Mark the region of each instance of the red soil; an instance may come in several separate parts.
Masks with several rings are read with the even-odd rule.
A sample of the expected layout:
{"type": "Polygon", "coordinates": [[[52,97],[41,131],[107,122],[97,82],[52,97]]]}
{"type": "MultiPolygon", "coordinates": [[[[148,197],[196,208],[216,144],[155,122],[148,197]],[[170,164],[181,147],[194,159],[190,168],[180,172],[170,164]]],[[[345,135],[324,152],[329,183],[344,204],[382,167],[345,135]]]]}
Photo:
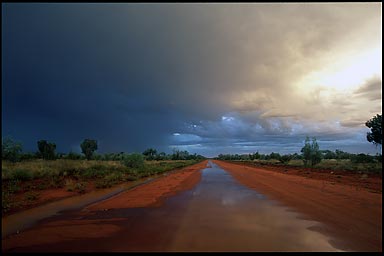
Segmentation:
{"type": "MultiPolygon", "coordinates": [[[[41,190],[37,189],[33,189],[29,188],[16,193],[10,196],[10,200],[13,202],[17,202],[18,203],[5,213],[3,213],[3,217],[32,208],[48,203],[62,199],[74,196],[81,194],[76,191],[69,191],[65,188],[54,188],[41,190]],[[31,194],[37,195],[35,199],[28,199],[26,195],[31,194]]],[[[94,190],[95,186],[93,181],[88,181],[84,191],[81,193],[87,193],[94,190]]],[[[44,182],[43,180],[36,180],[28,182],[35,187],[44,182]]],[[[25,184],[21,184],[22,187],[25,187],[25,184]]]]}
{"type": "Polygon", "coordinates": [[[255,165],[252,163],[245,163],[237,162],[234,164],[244,165],[252,167],[257,167],[263,169],[282,173],[290,175],[301,176],[313,179],[322,180],[340,184],[353,186],[359,189],[365,189],[372,192],[382,192],[382,178],[381,174],[364,174],[352,171],[337,170],[315,169],[301,167],[287,166],[259,165],[261,166],[255,165]]]}
{"type": "MultiPolygon", "coordinates": [[[[88,207],[87,210],[101,210],[115,208],[146,207],[151,207],[160,205],[165,197],[175,194],[180,191],[191,189],[200,181],[201,175],[200,170],[207,167],[207,160],[170,173],[149,183],[141,185],[101,202],[96,203],[88,207]]],[[[74,240],[84,238],[98,238],[107,237],[117,232],[121,229],[117,223],[122,219],[116,218],[108,219],[84,220],[60,220],[44,223],[31,230],[27,230],[2,240],[2,250],[6,251],[13,248],[17,248],[20,244],[24,247],[74,240]]],[[[90,213],[87,211],[82,211],[80,215],[90,213]]]]}
{"type": "MultiPolygon", "coordinates": [[[[295,175],[287,175],[276,169],[272,171],[264,168],[253,167],[216,160],[214,162],[227,171],[238,181],[242,184],[281,202],[307,215],[311,218],[327,225],[319,231],[327,234],[331,236],[346,238],[342,241],[332,241],[347,250],[366,251],[382,251],[382,193],[373,193],[363,186],[359,178],[350,176],[349,179],[343,178],[337,183],[323,175],[313,172],[311,177],[307,177],[295,175]]],[[[365,180],[363,184],[369,184],[368,188],[375,187],[383,182],[377,176],[376,180],[369,179],[365,180]],[[376,185],[370,186],[369,180],[376,185]]]]}
{"type": "Polygon", "coordinates": [[[99,202],[86,208],[92,210],[124,208],[160,206],[164,198],[175,194],[181,191],[190,189],[200,181],[201,173],[196,170],[204,169],[207,165],[207,160],[195,165],[184,168],[182,170],[175,172],[149,183],[137,187],[133,189],[120,194],[103,202],[99,202]]]}

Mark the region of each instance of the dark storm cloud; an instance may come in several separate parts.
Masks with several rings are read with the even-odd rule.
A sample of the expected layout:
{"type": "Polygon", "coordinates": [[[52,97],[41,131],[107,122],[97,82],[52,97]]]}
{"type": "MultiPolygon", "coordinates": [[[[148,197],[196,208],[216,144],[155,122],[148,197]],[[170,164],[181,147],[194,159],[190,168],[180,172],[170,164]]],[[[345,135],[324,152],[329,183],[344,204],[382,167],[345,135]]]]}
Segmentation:
{"type": "MultiPolygon", "coordinates": [[[[2,79],[3,135],[10,135],[23,141],[27,150],[36,150],[36,140],[44,138],[57,142],[59,151],[66,152],[74,148],[85,138],[98,138],[101,152],[116,151],[141,151],[148,147],[154,147],[167,152],[173,147],[186,147],[192,151],[210,154],[221,149],[233,152],[254,150],[257,145],[266,148],[268,144],[276,150],[296,151],[306,134],[341,140],[356,134],[356,130],[342,130],[336,119],[348,127],[348,120],[356,120],[367,114],[329,119],[330,109],[349,113],[360,106],[353,102],[343,104],[336,94],[329,100],[330,105],[324,103],[321,90],[307,95],[296,93],[294,83],[309,72],[323,66],[331,59],[330,54],[347,45],[359,49],[377,33],[375,25],[380,19],[380,12],[375,4],[359,5],[331,4],[327,5],[291,4],[66,4],[4,4],[2,12],[2,60],[3,64],[2,79]]],[[[360,88],[371,100],[374,96],[370,85],[360,88]]]]}

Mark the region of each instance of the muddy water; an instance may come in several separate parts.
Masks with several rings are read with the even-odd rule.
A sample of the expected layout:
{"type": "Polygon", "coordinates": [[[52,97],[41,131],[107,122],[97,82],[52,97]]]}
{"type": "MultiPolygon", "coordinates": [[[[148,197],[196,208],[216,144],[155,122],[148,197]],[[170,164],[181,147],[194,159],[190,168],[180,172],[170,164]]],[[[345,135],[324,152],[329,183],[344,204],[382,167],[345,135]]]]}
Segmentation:
{"type": "Polygon", "coordinates": [[[98,190],[82,195],[68,198],[23,211],[6,217],[2,218],[2,238],[14,233],[17,233],[25,229],[34,225],[39,221],[49,217],[54,216],[58,214],[63,211],[68,211],[81,208],[89,204],[102,200],[106,199],[121,192],[134,187],[137,185],[142,184],[149,182],[155,178],[150,178],[145,181],[141,180],[136,182],[133,182],[128,185],[123,185],[116,187],[98,190]]]}
{"type": "MultiPolygon", "coordinates": [[[[113,209],[100,211],[83,212],[73,212],[44,222],[45,230],[32,229],[27,231],[26,238],[39,234],[47,236],[54,230],[67,230],[68,232],[60,234],[60,239],[46,240],[38,243],[21,243],[8,251],[183,251],[332,251],[340,251],[329,244],[329,238],[315,231],[315,227],[322,224],[304,219],[297,213],[272,201],[260,194],[243,186],[232,178],[232,176],[225,171],[210,161],[211,168],[203,169],[201,182],[194,188],[172,197],[168,198],[162,206],[154,208],[113,209]],[[97,230],[107,230],[104,234],[97,230]]],[[[8,241],[3,241],[4,246],[8,241]]]]}

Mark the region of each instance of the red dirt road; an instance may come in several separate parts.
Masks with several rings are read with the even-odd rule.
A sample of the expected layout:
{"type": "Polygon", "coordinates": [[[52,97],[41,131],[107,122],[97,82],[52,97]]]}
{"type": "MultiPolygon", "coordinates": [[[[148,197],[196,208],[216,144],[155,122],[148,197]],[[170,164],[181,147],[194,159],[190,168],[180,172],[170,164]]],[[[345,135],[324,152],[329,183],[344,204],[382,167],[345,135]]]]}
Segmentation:
{"type": "MultiPolygon", "coordinates": [[[[2,240],[2,252],[23,251],[57,251],[84,251],[87,247],[91,251],[112,251],[142,250],[139,248],[145,248],[150,251],[164,251],[165,246],[172,238],[179,225],[180,216],[164,221],[168,216],[159,211],[156,215],[151,215],[146,219],[142,219],[140,211],[150,207],[156,207],[162,205],[164,199],[179,192],[193,188],[201,179],[201,169],[207,168],[207,160],[195,165],[184,168],[103,201],[92,204],[81,211],[42,222],[32,228],[10,236],[2,240]],[[131,207],[139,210],[128,217],[128,212],[123,212],[131,207]],[[131,245],[127,245],[125,240],[129,234],[131,245]],[[147,236],[154,233],[162,235],[151,237],[147,236]]],[[[371,193],[366,189],[343,184],[338,184],[324,180],[317,180],[306,177],[286,174],[260,168],[214,160],[212,161],[228,172],[240,183],[265,195],[269,198],[280,202],[313,220],[326,224],[324,228],[315,230],[323,233],[329,237],[333,237],[332,243],[338,248],[349,251],[382,251],[382,193],[371,193]]]]}
{"type": "Polygon", "coordinates": [[[357,251],[382,251],[382,194],[370,192],[364,189],[357,189],[356,187],[345,185],[293,175],[288,175],[255,167],[251,167],[222,161],[214,160],[214,162],[227,171],[238,181],[244,185],[266,195],[270,198],[281,202],[312,218],[327,225],[326,230],[317,230],[323,233],[344,239],[333,242],[343,249],[357,251]]]}

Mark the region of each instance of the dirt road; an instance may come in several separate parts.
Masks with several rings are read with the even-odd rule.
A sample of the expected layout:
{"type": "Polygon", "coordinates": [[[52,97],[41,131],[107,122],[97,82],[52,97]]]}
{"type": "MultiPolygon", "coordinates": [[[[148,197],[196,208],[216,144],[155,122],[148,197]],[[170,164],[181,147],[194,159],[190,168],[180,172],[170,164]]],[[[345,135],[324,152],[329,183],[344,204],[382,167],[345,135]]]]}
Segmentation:
{"type": "Polygon", "coordinates": [[[2,240],[3,252],[32,251],[36,252],[101,251],[301,251],[381,251],[382,225],[381,208],[383,195],[345,185],[328,183],[324,181],[286,174],[214,160],[210,164],[206,161],[183,169],[105,200],[89,205],[81,210],[66,212],[42,221],[31,228],[9,236],[2,240]]]}
{"type": "Polygon", "coordinates": [[[269,171],[258,168],[235,164],[222,161],[213,161],[227,171],[238,181],[248,187],[254,189],[295,209],[309,216],[314,219],[327,225],[318,231],[344,238],[333,242],[343,249],[347,250],[366,251],[382,251],[382,193],[373,193],[360,188],[319,180],[269,171]]]}

